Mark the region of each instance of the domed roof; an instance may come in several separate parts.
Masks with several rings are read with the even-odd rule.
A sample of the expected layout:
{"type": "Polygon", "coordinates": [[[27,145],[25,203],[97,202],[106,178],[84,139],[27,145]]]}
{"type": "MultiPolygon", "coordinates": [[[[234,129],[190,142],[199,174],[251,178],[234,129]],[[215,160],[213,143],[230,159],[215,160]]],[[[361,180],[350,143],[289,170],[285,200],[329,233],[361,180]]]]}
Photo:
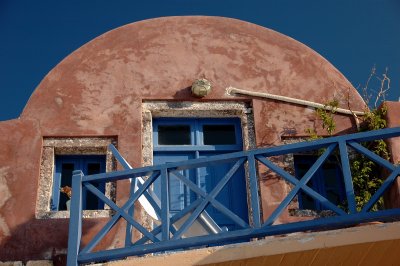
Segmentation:
{"type": "Polygon", "coordinates": [[[232,86],[253,91],[266,92],[323,103],[339,95],[344,95],[350,92],[350,98],[355,109],[361,109],[364,103],[358,93],[341,73],[319,54],[303,44],[287,36],[260,26],[239,20],[219,17],[187,16],[183,17],[165,17],[132,23],[110,31],[94,39],[71,54],[50,71],[34,92],[23,113],[21,118],[37,118],[45,116],[50,120],[55,119],[60,115],[73,119],[79,116],[91,117],[101,119],[113,113],[116,107],[135,105],[145,99],[193,100],[188,89],[196,78],[206,78],[213,83],[213,91],[206,99],[233,99],[225,91],[226,87],[232,86]]]}

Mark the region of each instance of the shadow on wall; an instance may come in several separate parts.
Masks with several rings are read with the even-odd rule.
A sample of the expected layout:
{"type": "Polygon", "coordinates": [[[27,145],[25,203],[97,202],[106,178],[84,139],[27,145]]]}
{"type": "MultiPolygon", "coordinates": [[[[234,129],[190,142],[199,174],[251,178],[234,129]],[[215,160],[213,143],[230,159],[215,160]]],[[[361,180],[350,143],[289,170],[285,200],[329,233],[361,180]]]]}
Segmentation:
{"type": "MultiPolygon", "coordinates": [[[[10,231],[10,236],[3,237],[0,243],[0,261],[22,261],[25,263],[30,260],[52,260],[55,265],[66,265],[66,258],[68,238],[68,231],[69,219],[36,219],[35,217],[31,217],[28,221],[16,227],[10,231]]],[[[83,224],[84,232],[98,224],[95,220],[84,220],[83,224]]]]}

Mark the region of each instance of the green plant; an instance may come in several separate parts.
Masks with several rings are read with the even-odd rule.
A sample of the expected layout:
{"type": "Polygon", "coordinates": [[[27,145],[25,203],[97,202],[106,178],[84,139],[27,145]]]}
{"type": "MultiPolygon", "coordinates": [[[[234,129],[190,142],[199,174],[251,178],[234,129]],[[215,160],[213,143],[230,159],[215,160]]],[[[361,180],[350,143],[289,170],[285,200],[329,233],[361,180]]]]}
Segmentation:
{"type": "Polygon", "coordinates": [[[339,101],[337,99],[333,99],[335,100],[330,101],[324,105],[324,108],[318,108],[316,109],[316,113],[322,121],[322,127],[326,130],[329,135],[331,137],[336,128],[336,124],[334,120],[334,116],[339,105],[339,101]]]}
{"type": "MultiPolygon", "coordinates": [[[[367,203],[372,196],[383,183],[382,172],[381,167],[374,162],[370,160],[363,155],[358,154],[351,160],[350,165],[352,175],[356,201],[358,212],[367,203]]],[[[365,112],[359,131],[366,131],[382,129],[386,127],[386,122],[384,118],[387,110],[386,106],[384,104],[379,108],[375,108],[369,111],[365,112]]],[[[382,140],[378,140],[374,141],[361,143],[362,145],[379,156],[385,159],[389,159],[389,154],[386,142],[382,140]]],[[[371,210],[383,209],[384,205],[383,198],[380,198],[371,210]]]]}
{"type": "MultiPolygon", "coordinates": [[[[352,175],[353,186],[354,190],[357,210],[360,211],[363,207],[371,198],[377,190],[383,184],[382,170],[379,165],[360,154],[355,154],[350,160],[350,168],[352,175]]],[[[385,72],[382,76],[382,78],[378,78],[380,85],[379,91],[374,102],[374,106],[370,109],[366,106],[364,116],[360,117],[361,123],[355,115],[358,131],[366,131],[382,129],[386,127],[386,121],[384,118],[387,112],[387,108],[384,103],[385,95],[390,86],[390,81],[385,72]],[[381,102],[381,106],[377,105],[381,102]]],[[[322,122],[322,126],[331,137],[336,129],[336,124],[334,119],[335,111],[338,107],[339,102],[335,99],[325,104],[325,108],[317,109],[316,114],[322,122]]],[[[389,153],[386,143],[382,140],[360,143],[365,147],[379,156],[385,159],[389,159],[389,153]]],[[[370,76],[363,90],[363,96],[366,103],[369,104],[372,95],[367,93],[367,89],[372,77],[376,77],[375,68],[373,68],[370,76]]],[[[307,129],[306,131],[312,140],[321,138],[314,129],[307,129]]],[[[382,196],[373,207],[373,211],[383,209],[384,205],[382,196]]],[[[338,155],[334,154],[338,164],[340,164],[340,160],[338,155]]],[[[349,95],[347,101],[350,110],[349,95]]],[[[342,207],[347,205],[345,202],[342,207]]]]}

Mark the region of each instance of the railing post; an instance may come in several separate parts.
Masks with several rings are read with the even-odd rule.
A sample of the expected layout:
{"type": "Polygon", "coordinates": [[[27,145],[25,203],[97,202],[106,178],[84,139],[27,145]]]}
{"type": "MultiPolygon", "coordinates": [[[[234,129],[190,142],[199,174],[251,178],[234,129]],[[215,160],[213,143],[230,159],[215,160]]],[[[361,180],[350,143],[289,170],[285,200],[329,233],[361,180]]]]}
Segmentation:
{"type": "Polygon", "coordinates": [[[342,168],[345,187],[347,200],[350,213],[356,213],[356,206],[355,197],[352,179],[349,161],[348,152],[348,151],[345,140],[340,140],[339,143],[339,147],[341,162],[342,168]]]}
{"type": "Polygon", "coordinates": [[[170,227],[169,206],[169,192],[168,175],[167,168],[163,168],[162,170],[161,168],[161,177],[160,175],[161,181],[161,210],[162,232],[162,240],[165,241],[169,240],[170,236],[170,227]]]}
{"type": "Polygon", "coordinates": [[[80,247],[82,227],[82,180],[83,174],[81,170],[77,170],[73,172],[72,181],[72,195],[70,211],[69,229],[67,263],[68,266],[78,266],[78,256],[80,247]]]}
{"type": "Polygon", "coordinates": [[[256,161],[253,154],[248,156],[249,177],[250,185],[249,183],[250,189],[250,193],[251,207],[254,226],[256,228],[262,227],[261,226],[260,207],[258,191],[258,183],[256,171],[256,161]]]}
{"type": "MultiPolygon", "coordinates": [[[[127,225],[126,230],[125,243],[125,247],[131,246],[132,244],[132,232],[133,226],[127,221],[126,220],[127,225]]],[[[129,199],[133,199],[132,198],[135,192],[136,182],[137,184],[137,178],[132,179],[134,180],[131,179],[130,188],[130,195],[129,199]]],[[[128,215],[132,217],[133,217],[135,204],[133,204],[128,210],[128,215]]]]}

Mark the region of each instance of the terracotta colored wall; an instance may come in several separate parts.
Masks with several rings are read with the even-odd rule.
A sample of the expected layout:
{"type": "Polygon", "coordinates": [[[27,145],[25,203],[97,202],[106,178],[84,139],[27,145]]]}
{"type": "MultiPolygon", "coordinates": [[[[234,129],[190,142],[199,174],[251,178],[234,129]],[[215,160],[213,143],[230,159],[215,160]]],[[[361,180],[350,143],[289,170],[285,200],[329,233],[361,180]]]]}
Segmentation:
{"type": "MultiPolygon", "coordinates": [[[[363,110],[363,100],[343,75],[321,56],[301,43],[271,30],[238,20],[210,17],[172,17],[144,21],[127,25],[102,35],[80,48],[57,65],[42,81],[31,97],[19,119],[0,123],[0,252],[0,260],[49,258],[53,254],[65,252],[67,241],[67,219],[35,220],[35,205],[37,194],[42,142],[42,138],[48,136],[117,136],[120,151],[133,166],[140,166],[142,145],[141,118],[141,103],[146,100],[189,101],[218,101],[227,100],[252,101],[255,121],[256,143],[260,146],[270,146],[279,145],[288,127],[296,130],[289,136],[303,136],[305,128],[320,127],[320,122],[315,120],[313,110],[299,106],[272,101],[225,95],[225,88],[230,86],[256,91],[267,92],[324,103],[333,98],[350,93],[351,105],[354,110],[363,110]],[[194,79],[199,77],[208,78],[214,84],[211,94],[200,100],[191,96],[189,88],[194,79]]],[[[269,213],[287,192],[283,182],[272,183],[268,180],[261,180],[262,205],[264,213],[269,213]]],[[[91,237],[99,226],[104,223],[104,219],[90,219],[85,221],[84,241],[91,237]]],[[[352,119],[346,116],[338,116],[337,134],[347,132],[354,126],[352,119]]],[[[127,186],[120,182],[117,186],[117,202],[123,202],[127,197],[127,186]]],[[[117,237],[109,240],[117,245],[122,241],[117,237]]],[[[124,229],[119,227],[117,236],[123,235],[124,229]]],[[[344,109],[348,106],[344,100],[339,103],[344,109]]],[[[282,217],[281,222],[287,221],[289,217],[282,217]]]]}
{"type": "MultiPolygon", "coordinates": [[[[385,102],[388,109],[386,114],[387,126],[388,128],[395,127],[400,127],[400,102],[385,102]]],[[[400,208],[400,181],[398,177],[391,188],[388,195],[388,199],[386,204],[390,207],[400,208]]],[[[400,137],[392,138],[387,141],[388,146],[391,157],[391,162],[396,164],[400,164],[400,137]]]]}

